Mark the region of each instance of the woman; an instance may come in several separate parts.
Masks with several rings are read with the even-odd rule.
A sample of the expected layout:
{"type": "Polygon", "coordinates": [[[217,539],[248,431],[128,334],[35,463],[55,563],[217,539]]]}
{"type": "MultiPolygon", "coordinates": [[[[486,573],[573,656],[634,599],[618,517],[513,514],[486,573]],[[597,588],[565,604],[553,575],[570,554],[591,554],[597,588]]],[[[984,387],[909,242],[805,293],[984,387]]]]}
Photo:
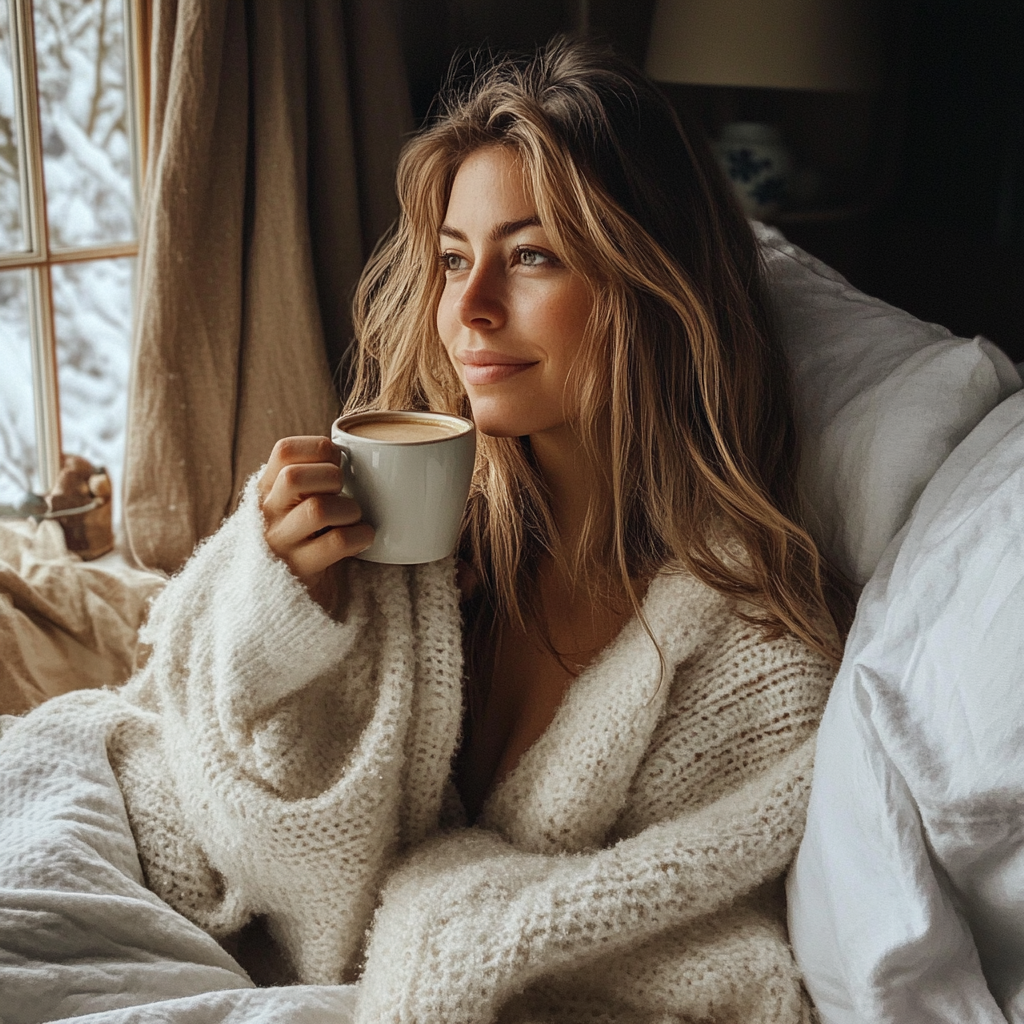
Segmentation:
{"type": "Polygon", "coordinates": [[[427,408],[473,416],[480,435],[477,471],[465,522],[458,591],[450,562],[408,568],[353,561],[373,536],[341,489],[337,451],[325,437],[282,440],[232,517],[156,602],[145,634],[154,655],[123,693],[111,750],[149,887],[211,933],[226,937],[260,914],[302,982],[358,981],[358,1020],[809,1020],[809,1009],[785,939],[780,881],[800,838],[815,730],[838,651],[815,547],[799,523],[794,484],[795,448],[783,360],[772,334],[754,239],[705,150],[687,138],[653,86],[612,57],[560,41],[528,60],[499,62],[478,72],[406,148],[398,173],[401,219],[367,266],[356,300],[358,355],[350,407],[427,408]]]}

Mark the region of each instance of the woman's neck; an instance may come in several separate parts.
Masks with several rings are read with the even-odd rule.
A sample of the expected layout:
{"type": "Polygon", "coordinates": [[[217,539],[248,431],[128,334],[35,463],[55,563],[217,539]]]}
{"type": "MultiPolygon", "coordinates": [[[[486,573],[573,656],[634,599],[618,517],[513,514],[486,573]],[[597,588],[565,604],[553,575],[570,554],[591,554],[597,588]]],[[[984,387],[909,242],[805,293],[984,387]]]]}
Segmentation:
{"type": "Polygon", "coordinates": [[[563,549],[568,552],[574,550],[584,530],[589,510],[597,509],[603,517],[593,523],[591,540],[599,544],[610,538],[612,527],[610,490],[606,468],[595,464],[578,436],[567,425],[530,437],[532,455],[549,493],[552,513],[563,549]]]}

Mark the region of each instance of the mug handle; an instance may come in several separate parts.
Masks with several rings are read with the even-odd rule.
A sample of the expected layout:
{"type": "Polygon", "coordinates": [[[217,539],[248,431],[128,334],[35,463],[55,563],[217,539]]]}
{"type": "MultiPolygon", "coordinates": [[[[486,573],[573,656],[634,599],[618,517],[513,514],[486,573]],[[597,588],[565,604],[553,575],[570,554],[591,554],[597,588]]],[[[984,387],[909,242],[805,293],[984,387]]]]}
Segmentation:
{"type": "Polygon", "coordinates": [[[342,475],[342,489],[340,493],[344,493],[348,480],[349,474],[350,458],[348,450],[334,442],[339,449],[340,455],[339,467],[342,475]]]}

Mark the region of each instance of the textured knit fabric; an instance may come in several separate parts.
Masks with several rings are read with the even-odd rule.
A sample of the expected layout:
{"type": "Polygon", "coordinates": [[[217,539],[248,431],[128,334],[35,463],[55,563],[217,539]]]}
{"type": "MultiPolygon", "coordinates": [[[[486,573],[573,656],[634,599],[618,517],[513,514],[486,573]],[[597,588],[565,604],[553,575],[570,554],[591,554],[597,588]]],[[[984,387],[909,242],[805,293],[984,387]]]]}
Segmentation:
{"type": "MultiPolygon", "coordinates": [[[[143,636],[153,652],[141,672],[120,692],[109,691],[110,756],[123,790],[147,883],[163,899],[215,935],[227,935],[261,913],[303,982],[331,984],[360,978],[357,1020],[482,1024],[489,1021],[805,1021],[810,1012],[786,941],[779,884],[802,834],[815,730],[832,676],[824,661],[791,637],[767,643],[714,592],[684,573],[662,573],[652,582],[643,607],[668,669],[635,619],[575,681],[550,727],[489,796],[476,828],[439,828],[463,711],[459,600],[450,561],[412,568],[348,563],[349,608],[342,623],[328,617],[266,546],[252,481],[239,509],[157,598],[143,636]]],[[[75,714],[75,695],[69,695],[60,714],[75,714]]]]}

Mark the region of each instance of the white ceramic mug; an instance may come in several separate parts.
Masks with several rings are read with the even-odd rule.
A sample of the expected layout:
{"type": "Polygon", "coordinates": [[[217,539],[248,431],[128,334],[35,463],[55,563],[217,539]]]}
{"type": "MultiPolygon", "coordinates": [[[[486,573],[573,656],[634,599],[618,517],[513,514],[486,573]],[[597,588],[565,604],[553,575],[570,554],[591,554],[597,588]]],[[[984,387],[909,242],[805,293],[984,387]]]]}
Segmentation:
{"type": "Polygon", "coordinates": [[[354,499],[361,508],[363,520],[375,528],[374,542],[356,557],[370,561],[397,564],[417,564],[445,558],[455,550],[473,472],[476,443],[475,426],[469,419],[442,413],[403,411],[369,411],[341,417],[332,425],[332,439],[343,451],[344,493],[354,499]]]}

